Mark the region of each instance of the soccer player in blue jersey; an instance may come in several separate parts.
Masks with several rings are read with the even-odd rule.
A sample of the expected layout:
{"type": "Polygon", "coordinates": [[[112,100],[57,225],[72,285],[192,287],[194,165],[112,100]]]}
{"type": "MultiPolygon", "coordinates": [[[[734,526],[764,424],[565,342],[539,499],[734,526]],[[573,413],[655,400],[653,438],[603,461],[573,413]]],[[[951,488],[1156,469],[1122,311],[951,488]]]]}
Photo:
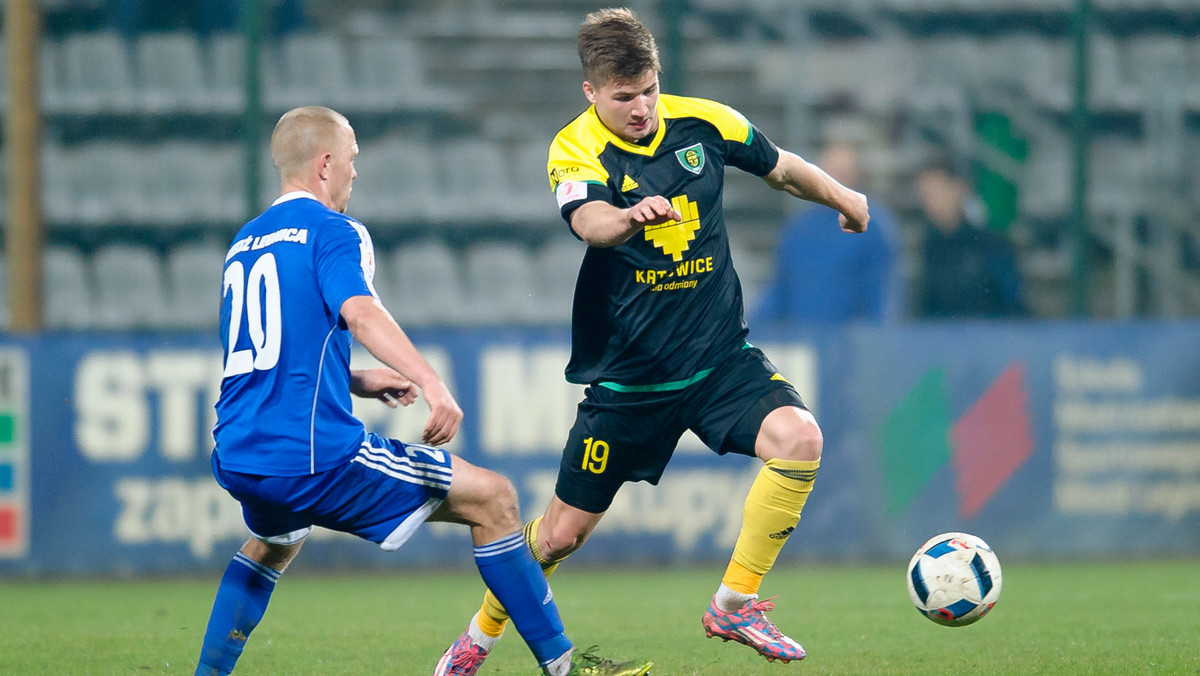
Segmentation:
{"type": "Polygon", "coordinates": [[[260,623],[277,581],[315,526],[349,532],[390,551],[401,547],[423,521],[447,521],[470,526],[477,567],[486,584],[511,610],[515,625],[547,675],[642,676],[653,663],[616,663],[576,651],[564,630],[544,576],[524,542],[515,491],[509,480],[437,448],[455,436],[464,415],[445,383],[427,363],[381,303],[373,288],[374,256],[372,241],[363,225],[344,215],[355,175],[356,138],[346,118],[327,107],[301,107],[282,115],[272,134],[269,151],[281,178],[281,195],[266,211],[239,230],[225,258],[220,326],[225,355],[212,461],[216,481],[240,502],[251,536],[229,564],[219,585],[203,641],[196,675],[231,674],[252,630],[260,623]],[[351,394],[381,399],[393,407],[413,403],[420,392],[431,410],[418,445],[369,434],[351,412],[351,394]],[[365,371],[348,368],[352,337],[386,366],[365,371]]]}
{"type": "MultiPolygon", "coordinates": [[[[629,9],[606,9],[588,14],[578,32],[578,47],[589,108],[558,132],[549,149],[548,172],[562,218],[587,246],[576,285],[572,321],[572,351],[566,378],[588,386],[564,448],[555,493],[543,515],[525,526],[526,543],[547,574],[589,537],[625,481],[658,482],[682,434],[690,429],[715,452],[756,456],[764,462],[746,498],[741,530],[727,569],[701,620],[706,635],[745,644],[769,660],[790,661],[806,656],[801,645],[778,629],[766,615],[775,605],[758,599],[759,586],[797,523],[815,481],[823,444],[821,430],[795,390],[757,348],[748,345],[740,284],[732,265],[722,207],[725,167],[730,166],[761,176],[770,187],[838,210],[841,231],[864,232],[869,221],[867,199],[793,153],[778,148],[734,109],[711,101],[659,93],[657,50],[653,36],[629,9]]],[[[498,641],[509,616],[500,598],[488,593],[481,608],[446,655],[468,650],[485,653],[498,641]]],[[[473,669],[438,670],[435,676],[476,674],[473,669]]]]}

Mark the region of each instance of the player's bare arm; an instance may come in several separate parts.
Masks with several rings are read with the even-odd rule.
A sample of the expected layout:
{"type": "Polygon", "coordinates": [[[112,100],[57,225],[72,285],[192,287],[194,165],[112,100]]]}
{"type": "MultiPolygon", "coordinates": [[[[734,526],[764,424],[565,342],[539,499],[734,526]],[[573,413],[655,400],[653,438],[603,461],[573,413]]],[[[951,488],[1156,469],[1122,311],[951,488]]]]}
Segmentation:
{"type": "Polygon", "coordinates": [[[417,388],[413,382],[391,368],[382,367],[351,371],[350,389],[352,394],[364,398],[377,399],[393,408],[412,404],[417,399],[417,388]]]}
{"type": "Polygon", "coordinates": [[[571,226],[575,233],[590,246],[603,248],[617,246],[627,241],[646,226],[664,223],[674,220],[682,221],[682,216],[671,205],[670,201],[661,196],[651,196],[643,199],[632,207],[622,209],[605,202],[593,201],[580,206],[571,216],[571,226]]]}
{"type": "Polygon", "coordinates": [[[861,233],[867,229],[869,218],[867,199],[864,195],[841,184],[817,166],[788,151],[781,149],[776,167],[763,178],[774,189],[784,191],[796,197],[830,207],[840,212],[839,222],[843,231],[850,233],[861,233]]]}
{"type": "Polygon", "coordinates": [[[463,417],[462,411],[446,385],[421,355],[392,316],[375,297],[368,296],[354,296],[343,302],[341,314],[354,338],[380,361],[418,386],[431,411],[422,434],[422,441],[432,445],[440,445],[450,441],[457,432],[463,417]]]}

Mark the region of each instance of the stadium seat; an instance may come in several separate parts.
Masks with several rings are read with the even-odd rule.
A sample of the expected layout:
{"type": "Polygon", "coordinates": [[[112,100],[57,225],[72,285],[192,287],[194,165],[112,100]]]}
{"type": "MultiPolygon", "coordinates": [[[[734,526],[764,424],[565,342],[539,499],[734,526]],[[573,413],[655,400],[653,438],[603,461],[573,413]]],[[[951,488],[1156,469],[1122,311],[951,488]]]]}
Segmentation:
{"type": "MultiPolygon", "coordinates": [[[[236,142],[210,145],[202,148],[201,174],[198,179],[196,188],[202,203],[198,216],[201,220],[227,226],[241,223],[247,215],[246,175],[242,146],[236,142]]],[[[271,190],[263,196],[268,199],[263,208],[278,195],[279,181],[273,167],[268,166],[266,176],[270,178],[271,190]]]]}
{"type": "Polygon", "coordinates": [[[570,323],[575,284],[586,246],[564,233],[539,247],[533,254],[532,263],[534,274],[534,311],[532,319],[540,323],[564,325],[570,323]]]}
{"type": "Polygon", "coordinates": [[[540,311],[534,298],[535,282],[533,272],[533,262],[526,248],[522,245],[510,242],[486,242],[470,246],[465,252],[464,269],[466,283],[467,305],[471,310],[466,323],[477,325],[496,325],[525,323],[537,319],[540,311]]]}
{"type": "Polygon", "coordinates": [[[1133,111],[1139,107],[1139,94],[1136,82],[1131,76],[1127,50],[1124,44],[1112,36],[1102,33],[1096,33],[1090,39],[1090,49],[1091,105],[1104,110],[1133,111]]]}
{"type": "Polygon", "coordinates": [[[1052,219],[1065,216],[1069,210],[1072,169],[1071,155],[1065,134],[1055,129],[1048,129],[1032,138],[1029,144],[1030,153],[1020,180],[1018,193],[1021,213],[1036,218],[1052,219]]]}
{"type": "Polygon", "coordinates": [[[1140,34],[1129,38],[1127,45],[1130,72],[1138,87],[1138,91],[1144,101],[1157,101],[1168,95],[1182,99],[1189,79],[1185,72],[1190,56],[1188,52],[1189,46],[1186,40],[1178,35],[1155,34],[1140,34]]]}
{"type": "Polygon", "coordinates": [[[397,176],[401,172],[397,163],[404,161],[394,151],[393,144],[390,139],[377,139],[361,152],[355,162],[357,174],[347,212],[369,226],[379,223],[394,222],[400,213],[401,201],[398,194],[401,189],[397,176]]]}
{"type": "Polygon", "coordinates": [[[1072,47],[1066,39],[1049,40],[1039,35],[1030,33],[1007,36],[995,41],[1002,48],[1000,54],[993,53],[990,63],[1016,73],[1025,90],[1033,101],[1057,110],[1067,110],[1071,105],[1074,88],[1072,47]]]}
{"type": "Polygon", "coordinates": [[[63,112],[67,103],[66,94],[63,88],[63,76],[61,70],[61,45],[58,41],[50,39],[42,39],[39,54],[39,92],[41,108],[44,113],[51,114],[63,112]]]}
{"type": "Polygon", "coordinates": [[[514,199],[509,190],[509,168],[497,144],[485,137],[475,136],[452,140],[435,148],[438,161],[438,182],[443,192],[436,204],[435,216],[450,223],[469,226],[478,221],[507,211],[509,202],[514,199]]]}
{"type": "Polygon", "coordinates": [[[386,250],[375,243],[375,273],[372,281],[372,285],[380,299],[386,304],[389,299],[395,300],[398,295],[394,287],[395,281],[395,273],[393,269],[395,260],[390,251],[386,250]]]}
{"type": "Polygon", "coordinates": [[[167,140],[158,145],[145,148],[140,152],[138,160],[142,178],[141,198],[137,202],[140,207],[134,219],[139,222],[151,222],[165,226],[179,225],[195,219],[203,204],[212,200],[213,193],[201,194],[202,187],[196,184],[201,179],[204,151],[194,143],[175,140],[167,140]]]}
{"type": "Polygon", "coordinates": [[[175,328],[210,328],[217,325],[221,291],[221,277],[226,248],[214,243],[183,243],[171,250],[167,259],[167,300],[170,313],[170,322],[175,328]]]}
{"type": "Polygon", "coordinates": [[[761,288],[771,274],[774,263],[770,255],[761,249],[757,249],[736,238],[730,237],[731,257],[743,288],[743,295],[744,303],[748,306],[752,304],[758,296],[761,288]]]}
{"type": "Polygon", "coordinates": [[[7,166],[8,162],[4,155],[0,153],[0,222],[7,222],[7,197],[8,193],[7,166]]]}
{"type": "Polygon", "coordinates": [[[150,247],[119,243],[105,246],[97,250],[92,257],[96,292],[95,325],[101,328],[116,329],[145,328],[160,328],[170,326],[172,318],[163,292],[164,276],[158,254],[150,247]]]}
{"type": "MultiPolygon", "coordinates": [[[[1200,113],[1200,79],[1191,76],[1185,81],[1183,90],[1184,102],[1188,110],[1194,113],[1200,113]]],[[[1200,40],[1188,40],[1185,66],[1185,72],[1192,73],[1200,72],[1200,40]]]]}
{"type": "Polygon", "coordinates": [[[359,173],[348,211],[353,215],[360,214],[367,225],[389,223],[408,223],[428,219],[439,201],[440,189],[434,171],[433,151],[424,139],[410,134],[391,135],[377,139],[365,148],[356,162],[359,173]]]}
{"type": "Polygon", "coordinates": [[[1147,206],[1146,202],[1149,198],[1146,188],[1149,172],[1149,160],[1147,147],[1138,139],[1115,135],[1100,135],[1093,138],[1089,160],[1089,173],[1091,181],[1089,198],[1092,209],[1098,214],[1124,213],[1128,212],[1139,213],[1147,206]]]}
{"type": "Polygon", "coordinates": [[[9,274],[6,256],[0,256],[0,330],[7,330],[11,325],[11,295],[9,285],[9,274]]]}
{"type": "Polygon", "coordinates": [[[107,226],[134,219],[140,206],[142,165],[148,159],[144,156],[139,157],[138,152],[126,142],[112,141],[95,141],[69,150],[66,155],[69,161],[74,163],[75,208],[74,213],[80,223],[95,226],[107,226]]]}
{"type": "Polygon", "coordinates": [[[420,54],[416,44],[407,38],[395,36],[368,36],[351,42],[351,66],[355,77],[353,82],[354,92],[348,102],[352,106],[366,110],[384,111],[398,108],[419,108],[437,104],[437,100],[424,81],[420,54]]]}
{"type": "Polygon", "coordinates": [[[141,197],[136,204],[135,221],[164,226],[203,224],[233,225],[245,216],[244,201],[245,192],[240,150],[235,143],[203,144],[192,141],[166,140],[159,144],[141,150],[137,153],[141,179],[141,197]]]}
{"type": "Polygon", "coordinates": [[[207,109],[209,99],[204,77],[204,67],[200,46],[192,33],[179,32],[171,33],[145,34],[138,39],[136,45],[136,75],[137,87],[143,112],[158,113],[176,111],[201,111],[207,109]]]}
{"type": "Polygon", "coordinates": [[[517,218],[540,224],[547,223],[560,223],[554,198],[550,188],[547,171],[548,141],[544,139],[521,142],[508,159],[510,182],[509,204],[512,215],[517,218]]]}
{"type": "Polygon", "coordinates": [[[350,85],[350,75],[344,46],[340,38],[330,33],[291,33],[283,37],[275,54],[264,53],[264,65],[274,66],[269,77],[263,79],[265,104],[268,108],[281,111],[302,105],[318,104],[337,108],[353,100],[350,85]]]}
{"type": "Polygon", "coordinates": [[[244,41],[239,34],[218,34],[208,39],[205,51],[205,62],[207,66],[207,98],[210,109],[216,112],[239,112],[243,106],[245,86],[245,52],[244,41]]]}
{"type": "Polygon", "coordinates": [[[133,112],[137,106],[131,60],[126,42],[119,34],[110,32],[86,32],[66,35],[62,44],[62,90],[67,110],[80,115],[133,112]]]}
{"type": "Polygon", "coordinates": [[[385,305],[402,325],[455,325],[463,322],[468,312],[460,268],[455,251],[437,239],[398,245],[391,257],[391,297],[381,297],[385,305]]]}
{"type": "Polygon", "coordinates": [[[62,146],[48,142],[43,144],[41,152],[42,199],[44,218],[51,223],[67,223],[74,220],[76,192],[74,188],[74,179],[76,163],[69,157],[67,152],[62,146]]]}
{"type": "Polygon", "coordinates": [[[91,290],[90,267],[86,258],[79,250],[71,247],[50,245],[43,250],[43,304],[44,322],[47,329],[82,329],[92,327],[94,306],[91,290]]]}

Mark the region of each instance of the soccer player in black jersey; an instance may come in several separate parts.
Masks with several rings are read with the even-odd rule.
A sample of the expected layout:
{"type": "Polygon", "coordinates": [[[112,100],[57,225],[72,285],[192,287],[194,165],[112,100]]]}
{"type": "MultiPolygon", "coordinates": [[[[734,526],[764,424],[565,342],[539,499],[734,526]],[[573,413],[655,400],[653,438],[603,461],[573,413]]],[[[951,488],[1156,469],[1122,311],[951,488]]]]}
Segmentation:
{"type": "MultiPolygon", "coordinates": [[[[740,283],[732,266],[722,206],[725,167],[732,166],[759,176],[772,188],[836,209],[842,231],[864,232],[869,219],[866,199],[798,156],[778,148],[734,109],[711,101],[659,94],[657,49],[653,36],[629,9],[607,9],[588,14],[577,35],[589,108],[557,134],[549,150],[548,173],[561,213],[575,235],[588,245],[577,280],[572,319],[572,351],[566,378],[588,386],[564,450],[554,497],[542,516],[524,527],[527,544],[547,574],[587,540],[625,481],[658,482],[682,434],[690,429],[717,454],[733,453],[760,457],[764,462],[746,498],[741,529],[730,563],[701,621],[707,636],[742,642],[770,660],[789,661],[804,658],[804,649],[765,617],[774,604],[758,600],[758,588],[799,519],[815,478],[823,445],[821,430],[795,390],[758,349],[748,345],[740,283]]],[[[435,676],[475,674],[508,621],[503,608],[489,592],[466,632],[447,651],[435,676]]]]}

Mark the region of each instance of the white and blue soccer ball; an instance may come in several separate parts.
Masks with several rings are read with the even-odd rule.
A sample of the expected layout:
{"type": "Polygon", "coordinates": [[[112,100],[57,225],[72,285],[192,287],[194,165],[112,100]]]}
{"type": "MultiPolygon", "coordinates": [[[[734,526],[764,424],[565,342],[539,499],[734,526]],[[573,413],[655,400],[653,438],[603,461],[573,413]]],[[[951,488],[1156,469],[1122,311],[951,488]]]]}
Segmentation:
{"type": "Polygon", "coordinates": [[[948,532],[930,538],[914,554],[908,566],[907,582],[910,598],[920,613],[936,623],[947,626],[964,626],[974,623],[990,612],[1000,595],[1002,578],[1000,564],[996,555],[985,541],[973,535],[960,532],[948,532]]]}

